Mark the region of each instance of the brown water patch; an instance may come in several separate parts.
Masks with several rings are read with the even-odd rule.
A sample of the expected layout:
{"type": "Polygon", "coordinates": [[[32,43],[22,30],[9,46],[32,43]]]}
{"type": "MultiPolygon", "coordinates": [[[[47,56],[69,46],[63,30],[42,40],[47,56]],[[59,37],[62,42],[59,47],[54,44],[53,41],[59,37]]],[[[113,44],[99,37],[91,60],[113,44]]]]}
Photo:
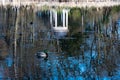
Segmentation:
{"type": "Polygon", "coordinates": [[[2,39],[0,41],[0,56],[1,58],[5,58],[8,54],[8,50],[6,42],[2,39]]]}

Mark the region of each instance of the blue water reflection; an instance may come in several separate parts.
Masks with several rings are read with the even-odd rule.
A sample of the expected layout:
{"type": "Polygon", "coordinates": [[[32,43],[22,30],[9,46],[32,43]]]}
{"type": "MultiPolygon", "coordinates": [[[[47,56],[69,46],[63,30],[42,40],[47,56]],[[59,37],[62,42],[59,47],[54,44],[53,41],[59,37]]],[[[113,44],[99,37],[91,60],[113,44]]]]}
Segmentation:
{"type": "Polygon", "coordinates": [[[13,58],[10,56],[8,56],[5,61],[8,67],[11,67],[13,64],[13,58]]]}
{"type": "Polygon", "coordinates": [[[84,63],[80,63],[79,66],[80,72],[82,73],[86,71],[86,65],[84,63]]]}
{"type": "Polygon", "coordinates": [[[1,71],[0,73],[0,79],[3,79],[4,77],[3,73],[1,71]]]}
{"type": "Polygon", "coordinates": [[[85,80],[82,76],[78,76],[78,78],[77,76],[75,80],[85,80]]]}
{"type": "MultiPolygon", "coordinates": [[[[120,77],[120,69],[119,71],[116,67],[117,71],[116,69],[116,74],[113,74],[116,76],[108,76],[108,73],[104,69],[101,73],[105,76],[101,76],[97,74],[96,74],[95,70],[96,70],[95,66],[94,67],[91,63],[91,59],[93,60],[97,59],[98,54],[96,50],[94,48],[97,46],[94,46],[92,52],[89,50],[84,51],[84,56],[83,54],[82,56],[80,52],[77,56],[65,56],[69,54],[65,53],[63,54],[61,53],[50,53],[49,56],[48,60],[46,63],[44,60],[40,59],[39,61],[40,65],[39,63],[40,69],[42,70],[41,74],[42,72],[42,80],[48,79],[53,80],[116,80],[120,78],[119,75],[120,77]],[[84,57],[84,58],[82,57],[83,55],[84,57]]],[[[104,63],[103,60],[98,60],[99,65],[100,64],[104,63]]],[[[93,64],[95,65],[97,64],[93,64]]]]}
{"type": "MultiPolygon", "coordinates": [[[[58,53],[60,57],[61,56],[63,57],[55,58],[51,57],[56,54],[52,53],[51,53],[49,58],[47,62],[42,62],[44,61],[40,60],[40,66],[41,70],[45,71],[41,74],[48,73],[45,75],[49,77],[47,78],[51,78],[53,80],[60,80],[58,79],[63,80],[84,80],[84,77],[80,76],[81,75],[87,70],[86,64],[85,63],[81,63],[81,59],[80,61],[78,56],[77,59],[74,57],[68,57],[62,56],[62,55],[58,53]],[[51,76],[48,75],[51,74],[51,76]]],[[[45,77],[44,74],[43,76],[45,77]]]]}
{"type": "Polygon", "coordinates": [[[0,80],[4,79],[4,69],[2,65],[0,65],[0,80]]]}
{"type": "Polygon", "coordinates": [[[118,27],[118,34],[120,40],[120,20],[117,21],[118,27]]]}

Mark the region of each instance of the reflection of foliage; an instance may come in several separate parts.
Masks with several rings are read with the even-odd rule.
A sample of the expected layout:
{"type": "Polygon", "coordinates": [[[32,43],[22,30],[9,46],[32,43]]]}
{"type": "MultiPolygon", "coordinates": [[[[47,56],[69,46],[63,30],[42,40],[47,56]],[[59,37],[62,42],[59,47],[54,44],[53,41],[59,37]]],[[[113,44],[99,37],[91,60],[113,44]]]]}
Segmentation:
{"type": "Polygon", "coordinates": [[[119,57],[120,57],[119,54],[116,54],[116,55],[112,53],[111,55],[107,55],[108,57],[106,59],[101,59],[101,61],[102,63],[101,64],[98,64],[98,61],[95,60],[94,63],[92,65],[94,65],[96,67],[96,74],[98,74],[98,75],[102,75],[102,71],[107,71],[109,76],[113,76],[113,72],[115,71],[116,68],[117,68],[117,64],[116,64],[117,59],[119,59],[119,57]],[[103,70],[101,71],[101,70],[103,70]],[[116,56],[117,55],[117,56],[116,56]]]}
{"type": "Polygon", "coordinates": [[[104,60],[105,62],[106,70],[108,71],[108,75],[110,76],[114,76],[113,75],[112,71],[113,73],[117,67],[117,65],[115,63],[116,59],[115,58],[115,54],[114,56],[113,54],[108,57],[110,58],[106,57],[108,58],[104,60]],[[113,59],[114,59],[114,60],[113,61],[113,59]]]}
{"type": "Polygon", "coordinates": [[[92,29],[90,25],[88,25],[85,29],[85,31],[92,31],[92,29]]]}
{"type": "Polygon", "coordinates": [[[40,8],[43,10],[48,10],[49,8],[49,6],[45,5],[40,8]]]}
{"type": "Polygon", "coordinates": [[[80,13],[80,9],[75,9],[73,10],[72,10],[71,14],[73,21],[75,21],[80,20],[81,14],[80,13]]]}
{"type": "MultiPolygon", "coordinates": [[[[16,19],[12,16],[17,14],[15,13],[17,12],[13,11],[12,6],[8,5],[7,8],[3,13],[3,14],[7,14],[3,16],[6,18],[6,25],[5,23],[6,28],[5,31],[6,29],[5,40],[8,46],[9,44],[10,46],[10,40],[11,32],[10,34],[11,26],[14,26],[14,23],[13,23],[15,20],[16,19]]],[[[5,9],[5,8],[4,7],[4,9],[5,9]]]]}
{"type": "Polygon", "coordinates": [[[103,8],[103,23],[108,23],[111,10],[110,8],[103,8]]]}
{"type": "Polygon", "coordinates": [[[103,10],[103,23],[108,23],[110,14],[113,14],[120,11],[120,6],[114,6],[112,7],[104,7],[103,10]]]}
{"type": "Polygon", "coordinates": [[[90,17],[90,14],[92,16],[96,14],[97,10],[97,8],[96,7],[92,7],[87,9],[86,10],[86,11],[90,17]],[[94,14],[93,15],[93,13],[94,13],[94,14]]]}
{"type": "Polygon", "coordinates": [[[70,10],[69,17],[69,25],[72,26],[76,27],[80,26],[81,17],[81,13],[80,8],[74,8],[70,10]]]}
{"type": "Polygon", "coordinates": [[[69,55],[75,55],[76,52],[80,52],[78,51],[80,47],[80,45],[82,42],[82,34],[78,33],[75,34],[70,37],[73,37],[75,39],[61,39],[60,41],[60,45],[62,50],[69,53],[69,55]]]}
{"type": "Polygon", "coordinates": [[[29,21],[33,21],[33,8],[30,6],[29,10],[26,10],[26,14],[28,14],[26,16],[28,20],[29,21]]]}
{"type": "Polygon", "coordinates": [[[111,11],[112,13],[119,12],[120,10],[120,6],[113,6],[111,9],[113,10],[111,11]]]}
{"type": "Polygon", "coordinates": [[[97,12],[97,8],[95,7],[91,7],[91,10],[95,12],[96,10],[97,12]]]}

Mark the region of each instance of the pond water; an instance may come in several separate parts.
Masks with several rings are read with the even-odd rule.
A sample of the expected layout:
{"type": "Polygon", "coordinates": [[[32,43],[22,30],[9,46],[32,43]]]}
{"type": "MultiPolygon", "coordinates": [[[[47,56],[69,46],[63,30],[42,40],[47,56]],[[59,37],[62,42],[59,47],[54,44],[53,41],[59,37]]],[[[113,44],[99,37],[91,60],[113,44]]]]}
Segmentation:
{"type": "MultiPolygon", "coordinates": [[[[17,10],[17,9],[10,6],[6,6],[8,8],[0,7],[0,80],[120,80],[120,14],[120,10],[115,7],[103,8],[98,11],[94,8],[86,9],[73,8],[69,10],[68,17],[68,31],[66,32],[57,32],[53,30],[50,21],[50,10],[38,10],[34,11],[34,8],[28,6],[26,7],[22,7],[17,10]],[[48,59],[40,58],[36,57],[35,53],[40,52],[44,52],[47,51],[48,55],[48,59]]],[[[61,12],[59,12],[59,13],[58,23],[62,23],[60,19],[64,19],[60,17],[61,12]]]]}

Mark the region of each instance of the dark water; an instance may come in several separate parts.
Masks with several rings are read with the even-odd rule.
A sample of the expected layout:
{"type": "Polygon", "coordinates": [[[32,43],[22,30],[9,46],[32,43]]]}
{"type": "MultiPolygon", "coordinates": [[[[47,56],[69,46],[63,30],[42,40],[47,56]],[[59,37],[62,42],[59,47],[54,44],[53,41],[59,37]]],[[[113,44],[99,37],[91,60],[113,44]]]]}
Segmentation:
{"type": "Polygon", "coordinates": [[[65,34],[62,31],[60,34],[55,32],[51,29],[50,20],[49,10],[46,11],[38,10],[34,12],[34,9],[31,7],[28,8],[24,7],[20,8],[18,13],[17,10],[13,8],[8,6],[8,8],[5,8],[1,7],[0,10],[0,80],[120,80],[120,17],[120,13],[117,9],[117,11],[112,8],[106,8],[99,10],[101,11],[97,11],[93,8],[94,9],[82,9],[74,8],[70,10],[69,15],[69,23],[68,21],[69,26],[69,30],[70,31],[65,34]],[[49,51],[48,52],[48,59],[38,58],[34,55],[39,51],[43,51],[45,50],[49,51]],[[17,42],[17,46],[14,45],[15,38],[16,36],[17,42]],[[18,29],[15,33],[16,24],[18,29]],[[16,46],[16,57],[15,54],[15,48],[16,46]],[[61,37],[62,33],[64,36],[61,37]],[[16,34],[17,36],[14,35],[16,34]]]}

